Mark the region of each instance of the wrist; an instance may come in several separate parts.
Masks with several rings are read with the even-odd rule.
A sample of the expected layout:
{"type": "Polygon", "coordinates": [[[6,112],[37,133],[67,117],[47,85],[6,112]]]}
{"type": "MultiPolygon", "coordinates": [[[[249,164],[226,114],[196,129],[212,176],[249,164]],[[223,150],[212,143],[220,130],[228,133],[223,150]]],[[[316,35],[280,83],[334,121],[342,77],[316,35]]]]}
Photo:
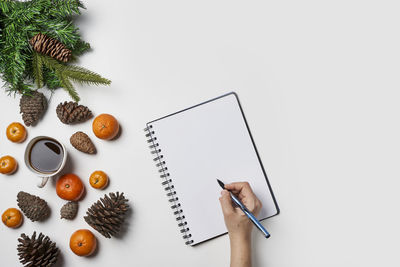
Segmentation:
{"type": "Polygon", "coordinates": [[[247,234],[231,233],[229,235],[230,239],[231,263],[230,267],[250,267],[251,265],[251,234],[247,234]]]}
{"type": "Polygon", "coordinates": [[[232,244],[249,243],[251,242],[251,231],[245,232],[230,232],[228,233],[231,243],[232,244]]]}

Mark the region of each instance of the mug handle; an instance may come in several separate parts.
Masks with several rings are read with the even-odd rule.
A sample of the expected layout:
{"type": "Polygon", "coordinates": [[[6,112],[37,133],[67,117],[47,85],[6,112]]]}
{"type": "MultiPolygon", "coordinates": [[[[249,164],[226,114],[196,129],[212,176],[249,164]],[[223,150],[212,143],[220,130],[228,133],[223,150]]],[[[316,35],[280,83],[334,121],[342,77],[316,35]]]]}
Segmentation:
{"type": "Polygon", "coordinates": [[[37,185],[39,188],[43,188],[46,184],[48,181],[50,177],[48,176],[46,177],[40,177],[42,178],[41,182],[37,185]]]}

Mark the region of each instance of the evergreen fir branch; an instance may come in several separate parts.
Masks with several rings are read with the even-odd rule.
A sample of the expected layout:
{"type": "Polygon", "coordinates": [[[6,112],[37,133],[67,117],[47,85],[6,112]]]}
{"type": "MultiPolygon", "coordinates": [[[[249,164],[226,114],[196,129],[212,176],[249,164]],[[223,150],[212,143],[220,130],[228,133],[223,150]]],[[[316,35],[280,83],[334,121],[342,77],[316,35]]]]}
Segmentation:
{"type": "Polygon", "coordinates": [[[49,9],[49,13],[51,16],[58,17],[66,17],[75,15],[79,15],[81,14],[79,9],[81,8],[85,8],[82,2],[78,0],[54,0],[52,8],[49,9]]]}
{"type": "Polygon", "coordinates": [[[63,64],[52,58],[46,55],[36,54],[47,68],[55,73],[61,85],[77,103],[80,99],[77,93],[70,80],[82,83],[99,85],[97,84],[110,84],[111,81],[102,77],[98,74],[84,68],[78,66],[68,65],[63,64]]]}
{"type": "Polygon", "coordinates": [[[42,33],[58,40],[71,50],[74,59],[90,49],[90,45],[82,40],[79,32],[79,28],[73,24],[74,16],[81,14],[81,9],[85,8],[80,0],[32,0],[28,1],[8,0],[0,0],[0,77],[4,82],[4,86],[9,93],[17,93],[28,94],[32,92],[32,87],[27,82],[33,82],[39,87],[46,85],[48,89],[52,90],[63,86],[69,93],[74,100],[80,100],[71,82],[76,81],[83,83],[94,84],[108,84],[111,82],[95,73],[79,67],[66,65],[54,59],[33,52],[29,44],[29,40],[38,33],[42,33]]]}
{"type": "Polygon", "coordinates": [[[65,65],[60,63],[56,60],[46,55],[37,53],[38,56],[46,67],[51,70],[57,73],[57,72],[61,72],[60,73],[64,71],[66,67],[65,65]]]}
{"type": "Polygon", "coordinates": [[[19,23],[30,21],[41,11],[36,8],[37,7],[28,7],[22,8],[23,6],[22,2],[16,1],[15,0],[15,5],[16,6],[12,7],[12,11],[8,17],[10,19],[19,23]]]}
{"type": "Polygon", "coordinates": [[[65,46],[73,51],[80,38],[78,31],[78,28],[74,25],[73,25],[72,21],[63,19],[54,19],[51,21],[46,21],[37,23],[38,28],[44,28],[40,32],[50,37],[54,38],[58,40],[65,45],[65,46]]]}
{"type": "Polygon", "coordinates": [[[90,44],[85,42],[84,41],[79,39],[75,45],[74,49],[72,51],[72,55],[75,56],[79,56],[83,54],[85,52],[91,49],[90,44]]]}
{"type": "Polygon", "coordinates": [[[15,90],[19,90],[18,86],[24,79],[24,74],[26,62],[26,56],[21,53],[20,49],[17,47],[13,49],[4,49],[0,52],[3,53],[7,53],[8,57],[2,62],[4,65],[4,74],[3,76],[5,80],[9,83],[11,88],[15,90]]]}
{"type": "Polygon", "coordinates": [[[100,84],[104,85],[108,85],[112,82],[96,73],[86,69],[82,67],[72,65],[68,65],[64,71],[65,75],[69,77],[71,79],[77,82],[85,84],[99,85],[100,84]]]}
{"type": "Polygon", "coordinates": [[[7,14],[10,10],[10,7],[11,9],[13,4],[15,4],[11,1],[1,1],[0,4],[0,10],[3,14],[7,14]]]}
{"type": "MultiPolygon", "coordinates": [[[[26,95],[30,95],[32,92],[32,86],[27,84],[25,84],[21,82],[18,86],[18,91],[21,94],[26,95]]],[[[10,93],[12,92],[16,93],[17,91],[11,91],[10,89],[10,93]]]]}
{"type": "Polygon", "coordinates": [[[37,86],[37,88],[41,88],[43,85],[43,69],[42,71],[43,64],[41,58],[38,54],[38,53],[34,51],[33,54],[33,58],[32,62],[33,72],[34,79],[37,86]]]}
{"type": "Polygon", "coordinates": [[[3,76],[10,85],[13,90],[18,90],[18,85],[23,81],[26,62],[28,56],[24,52],[28,46],[24,37],[23,36],[24,32],[20,29],[20,25],[14,23],[10,23],[4,28],[3,33],[5,38],[3,40],[4,44],[0,51],[3,76]],[[11,43],[13,45],[7,45],[11,43]]]}
{"type": "Polygon", "coordinates": [[[55,73],[46,67],[44,65],[43,70],[44,83],[45,83],[47,88],[51,90],[54,90],[58,88],[62,87],[62,86],[59,79],[55,73]]]}
{"type": "Polygon", "coordinates": [[[23,82],[27,75],[25,70],[26,68],[27,62],[30,58],[29,51],[29,45],[26,40],[26,30],[24,27],[25,23],[24,20],[32,18],[33,15],[23,15],[23,3],[18,1],[2,1],[1,6],[2,12],[8,11],[10,13],[5,16],[0,17],[0,23],[2,26],[2,31],[0,53],[0,69],[2,73],[2,77],[5,81],[8,89],[7,91],[11,91],[25,93],[31,89],[26,85],[23,82]]]}
{"type": "Polygon", "coordinates": [[[21,83],[17,86],[18,90],[15,90],[10,87],[11,86],[7,84],[7,82],[2,86],[6,88],[6,93],[7,91],[8,95],[14,94],[14,96],[18,93],[22,94],[23,95],[30,95],[32,91],[31,85],[26,84],[22,83],[21,83]]]}
{"type": "Polygon", "coordinates": [[[69,79],[62,73],[58,71],[56,71],[56,74],[60,80],[60,83],[62,86],[69,94],[74,101],[78,102],[80,101],[80,97],[79,96],[69,79]]]}
{"type": "Polygon", "coordinates": [[[71,65],[65,65],[60,63],[56,60],[46,55],[38,54],[41,59],[45,65],[47,67],[53,71],[61,73],[63,76],[67,77],[72,80],[80,83],[89,84],[100,85],[98,84],[108,85],[112,82],[96,73],[79,66],[71,65]]]}

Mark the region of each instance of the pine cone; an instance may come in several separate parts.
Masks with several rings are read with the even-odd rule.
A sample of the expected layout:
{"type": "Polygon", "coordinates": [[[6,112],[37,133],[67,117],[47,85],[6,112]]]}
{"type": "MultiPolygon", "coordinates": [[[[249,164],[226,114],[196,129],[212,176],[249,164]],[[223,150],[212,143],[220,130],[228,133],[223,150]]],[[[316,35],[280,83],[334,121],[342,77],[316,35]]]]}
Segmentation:
{"type": "Polygon", "coordinates": [[[90,207],[86,213],[87,214],[84,218],[87,223],[100,233],[107,238],[110,238],[119,232],[122,225],[125,219],[126,215],[129,205],[127,204],[128,200],[124,197],[123,193],[116,192],[105,196],[96,202],[90,207]]]}
{"type": "Polygon", "coordinates": [[[58,256],[60,252],[58,248],[55,243],[50,240],[48,236],[44,236],[41,232],[36,239],[36,232],[34,232],[31,238],[22,233],[20,238],[18,239],[19,243],[17,247],[18,254],[20,263],[26,267],[49,267],[55,264],[57,260],[58,256]]]}
{"type": "Polygon", "coordinates": [[[41,33],[38,33],[30,39],[29,43],[36,52],[43,54],[45,54],[57,60],[64,62],[68,62],[71,57],[72,52],[63,44],[57,40],[41,33]]]}
{"type": "Polygon", "coordinates": [[[90,111],[88,107],[82,105],[78,105],[78,103],[71,101],[69,102],[65,101],[64,103],[61,103],[57,106],[56,110],[57,116],[63,124],[70,124],[79,122],[83,122],[90,118],[92,116],[92,112],[90,111]]]}
{"type": "Polygon", "coordinates": [[[96,153],[96,149],[94,145],[88,135],[80,131],[78,131],[70,137],[70,142],[73,147],[82,152],[90,154],[94,154],[96,153]]]}
{"type": "Polygon", "coordinates": [[[78,211],[78,202],[71,202],[73,201],[66,203],[61,209],[60,211],[61,219],[67,219],[71,220],[74,219],[78,211]]]}
{"type": "Polygon", "coordinates": [[[37,221],[41,221],[47,218],[50,214],[50,209],[46,201],[38,197],[22,191],[20,191],[17,196],[17,200],[19,208],[22,210],[26,217],[28,217],[32,222],[37,221]]]}
{"type": "Polygon", "coordinates": [[[30,126],[35,124],[41,117],[47,108],[47,99],[42,93],[35,91],[30,95],[23,95],[20,100],[20,113],[22,113],[22,118],[26,126],[30,126]]]}

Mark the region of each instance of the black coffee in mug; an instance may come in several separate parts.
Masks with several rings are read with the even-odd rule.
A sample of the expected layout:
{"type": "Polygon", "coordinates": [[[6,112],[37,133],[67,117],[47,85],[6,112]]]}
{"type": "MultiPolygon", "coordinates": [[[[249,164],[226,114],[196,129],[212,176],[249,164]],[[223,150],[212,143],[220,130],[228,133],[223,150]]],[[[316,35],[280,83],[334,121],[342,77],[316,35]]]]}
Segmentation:
{"type": "Polygon", "coordinates": [[[66,164],[67,158],[67,151],[64,145],[55,139],[51,137],[43,136],[38,136],[30,140],[26,148],[24,157],[25,163],[29,170],[38,176],[41,180],[40,184],[37,185],[40,187],[44,187],[49,179],[56,176],[61,173],[66,164]]]}
{"type": "Polygon", "coordinates": [[[46,174],[50,174],[58,171],[63,161],[64,157],[64,151],[60,143],[53,139],[48,138],[44,138],[36,141],[31,147],[29,153],[29,164],[32,168],[38,172],[46,174]]]}

